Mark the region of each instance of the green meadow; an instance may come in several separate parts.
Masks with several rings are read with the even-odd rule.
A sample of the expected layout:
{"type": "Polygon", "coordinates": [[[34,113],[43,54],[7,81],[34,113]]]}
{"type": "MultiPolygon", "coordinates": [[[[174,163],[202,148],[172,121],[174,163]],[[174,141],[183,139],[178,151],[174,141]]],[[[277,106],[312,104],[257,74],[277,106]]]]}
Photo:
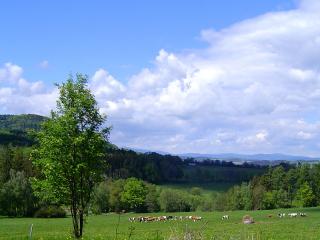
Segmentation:
{"type": "MultiPolygon", "coordinates": [[[[304,209],[287,209],[252,211],[210,212],[174,213],[140,214],[127,213],[119,215],[112,213],[105,215],[94,216],[94,215],[88,217],[84,235],[85,240],[94,239],[130,239],[134,240],[145,239],[176,239],[217,239],[240,240],[245,239],[249,240],[268,239],[280,240],[285,239],[295,240],[314,239],[320,239],[320,208],[306,208],[304,209]],[[197,222],[193,222],[189,220],[174,220],[163,222],[129,222],[127,218],[135,216],[160,216],[162,215],[182,216],[193,215],[201,216],[203,219],[197,222]],[[284,218],[277,218],[277,213],[289,213],[292,212],[303,212],[307,214],[307,217],[301,217],[291,218],[287,216],[284,218]],[[247,214],[254,218],[255,224],[246,225],[242,223],[242,217],[247,214]],[[230,220],[220,220],[224,214],[229,214],[230,220]]],[[[29,239],[29,230],[32,223],[33,229],[32,239],[36,240],[45,239],[71,239],[72,226],[70,217],[62,219],[13,218],[2,217],[0,220],[0,240],[7,240],[29,239]]]]}

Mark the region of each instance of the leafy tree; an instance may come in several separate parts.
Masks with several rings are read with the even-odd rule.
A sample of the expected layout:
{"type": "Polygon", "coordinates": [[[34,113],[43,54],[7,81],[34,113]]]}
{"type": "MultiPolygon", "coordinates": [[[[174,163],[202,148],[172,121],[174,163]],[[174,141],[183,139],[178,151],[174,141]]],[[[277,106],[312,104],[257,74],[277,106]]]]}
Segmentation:
{"type": "Polygon", "coordinates": [[[189,196],[184,192],[178,190],[166,189],[165,189],[161,192],[160,197],[160,205],[162,210],[168,212],[177,212],[186,211],[186,212],[190,211],[191,207],[191,206],[190,202],[188,198],[189,196]]]}
{"type": "Polygon", "coordinates": [[[275,200],[276,208],[286,208],[290,207],[290,201],[288,192],[282,189],[275,191],[275,200]]]}
{"type": "Polygon", "coordinates": [[[276,207],[275,192],[273,191],[268,191],[267,193],[266,191],[263,197],[262,203],[263,209],[274,209],[276,207]]]}
{"type": "Polygon", "coordinates": [[[202,189],[198,187],[192,187],[190,191],[191,194],[197,196],[201,196],[202,194],[202,189]]]}
{"type": "Polygon", "coordinates": [[[51,117],[42,125],[42,129],[38,136],[39,143],[36,150],[32,154],[34,164],[42,174],[33,182],[35,189],[39,192],[43,191],[47,194],[52,194],[56,200],[70,207],[73,222],[74,236],[79,239],[83,233],[84,215],[90,201],[94,186],[100,179],[104,163],[103,158],[109,129],[100,129],[106,118],[99,113],[96,100],[93,95],[87,87],[87,76],[77,74],[75,79],[71,76],[66,82],[58,86],[60,95],[57,104],[57,110],[51,112],[51,117]]]}
{"type": "Polygon", "coordinates": [[[123,210],[126,210],[121,200],[121,194],[122,194],[125,183],[125,180],[121,179],[119,179],[109,184],[110,188],[110,193],[109,200],[110,210],[115,212],[119,212],[123,210]]]}
{"type": "Polygon", "coordinates": [[[14,153],[12,145],[9,144],[9,145],[2,147],[0,153],[0,183],[4,183],[8,181],[10,178],[10,171],[12,168],[13,163],[14,153]]]}
{"type": "Polygon", "coordinates": [[[139,211],[143,210],[143,209],[145,202],[147,193],[147,189],[143,181],[139,180],[135,178],[131,178],[127,179],[123,189],[123,191],[121,195],[121,200],[124,205],[128,206],[130,210],[139,211]]]}
{"type": "Polygon", "coordinates": [[[35,204],[36,202],[32,190],[31,186],[28,180],[25,176],[24,172],[16,172],[12,169],[10,172],[10,178],[3,186],[0,192],[0,206],[2,214],[10,216],[31,216],[35,209],[35,204]]]}
{"type": "Polygon", "coordinates": [[[148,212],[156,212],[160,211],[159,197],[159,193],[157,190],[156,186],[152,184],[147,184],[147,193],[145,201],[145,204],[148,212]]]}
{"type": "Polygon", "coordinates": [[[284,185],[285,175],[284,168],[281,166],[279,166],[274,169],[273,170],[271,175],[272,187],[273,190],[277,190],[281,189],[284,185]]]}
{"type": "Polygon", "coordinates": [[[92,209],[93,213],[97,214],[106,213],[109,211],[109,194],[108,182],[104,181],[103,181],[95,188],[92,201],[92,209]]]}
{"type": "Polygon", "coordinates": [[[296,198],[296,202],[298,206],[307,207],[309,207],[314,206],[316,201],[315,196],[313,192],[311,187],[310,186],[307,182],[304,182],[300,187],[297,192],[296,198]]]}

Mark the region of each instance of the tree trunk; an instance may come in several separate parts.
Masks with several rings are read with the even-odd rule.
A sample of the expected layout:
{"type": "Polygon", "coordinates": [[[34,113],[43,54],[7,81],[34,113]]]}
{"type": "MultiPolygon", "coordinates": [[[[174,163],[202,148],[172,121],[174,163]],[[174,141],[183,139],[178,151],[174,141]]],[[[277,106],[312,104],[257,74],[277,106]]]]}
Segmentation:
{"type": "Polygon", "coordinates": [[[71,208],[71,212],[73,224],[74,234],[75,238],[77,238],[78,239],[82,237],[82,229],[81,230],[80,232],[80,228],[82,228],[80,222],[80,216],[79,216],[80,214],[78,213],[77,208],[75,204],[73,204],[71,208]]]}
{"type": "Polygon", "coordinates": [[[79,230],[80,236],[81,237],[82,237],[83,231],[83,211],[80,211],[80,217],[79,215],[80,219],[79,218],[80,222],[80,230],[79,228],[80,232],[79,230]]]}

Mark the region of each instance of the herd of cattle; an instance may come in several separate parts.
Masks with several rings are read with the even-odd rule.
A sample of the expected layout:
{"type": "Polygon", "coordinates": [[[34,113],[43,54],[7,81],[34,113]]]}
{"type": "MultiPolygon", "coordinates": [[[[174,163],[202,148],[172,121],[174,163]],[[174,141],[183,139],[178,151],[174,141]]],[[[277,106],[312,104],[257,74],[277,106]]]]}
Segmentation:
{"type": "Polygon", "coordinates": [[[129,217],[129,221],[132,222],[152,222],[161,221],[178,220],[190,220],[194,222],[202,220],[202,217],[198,216],[159,216],[155,217],[149,216],[140,216],[138,217],[129,217]]]}
{"type": "MultiPolygon", "coordinates": [[[[202,220],[202,217],[198,216],[141,216],[137,217],[129,217],[129,221],[132,222],[153,222],[164,221],[181,220],[179,221],[186,220],[190,220],[194,222],[202,220]]],[[[306,213],[301,213],[303,212],[298,213],[294,212],[296,213],[287,213],[289,214],[283,213],[279,213],[276,215],[280,218],[282,218],[286,217],[286,215],[291,218],[294,218],[299,216],[301,217],[305,217],[307,216],[306,213]]],[[[223,215],[221,219],[224,220],[229,220],[229,215],[223,215]]],[[[272,215],[268,215],[269,218],[274,216],[272,215]]]]}

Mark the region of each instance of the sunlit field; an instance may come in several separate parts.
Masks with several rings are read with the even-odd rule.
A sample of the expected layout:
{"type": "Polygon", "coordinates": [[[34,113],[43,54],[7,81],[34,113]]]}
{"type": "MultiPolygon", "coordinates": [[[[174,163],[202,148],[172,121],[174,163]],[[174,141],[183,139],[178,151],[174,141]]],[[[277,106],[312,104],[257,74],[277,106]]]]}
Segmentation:
{"type": "MultiPolygon", "coordinates": [[[[291,209],[263,211],[238,211],[221,213],[219,212],[168,213],[144,214],[111,214],[96,216],[88,216],[85,228],[84,239],[184,239],[183,236],[186,235],[191,239],[277,239],[288,239],[292,240],[299,239],[319,239],[320,233],[320,208],[310,208],[306,209],[291,209]],[[197,222],[193,222],[189,220],[174,220],[163,222],[129,222],[127,218],[135,216],[160,216],[162,215],[183,216],[192,215],[201,216],[203,219],[197,222]],[[287,216],[284,218],[278,218],[277,213],[290,213],[293,212],[304,212],[308,216],[302,217],[291,218],[287,216]],[[255,224],[246,225],[242,223],[242,217],[247,214],[254,218],[255,224]],[[229,221],[220,219],[224,214],[228,214],[230,217],[229,221]]],[[[32,223],[33,225],[33,232],[32,239],[71,239],[72,226],[71,223],[71,218],[59,219],[12,218],[4,217],[0,219],[0,239],[29,239],[29,230],[32,223]]]]}

